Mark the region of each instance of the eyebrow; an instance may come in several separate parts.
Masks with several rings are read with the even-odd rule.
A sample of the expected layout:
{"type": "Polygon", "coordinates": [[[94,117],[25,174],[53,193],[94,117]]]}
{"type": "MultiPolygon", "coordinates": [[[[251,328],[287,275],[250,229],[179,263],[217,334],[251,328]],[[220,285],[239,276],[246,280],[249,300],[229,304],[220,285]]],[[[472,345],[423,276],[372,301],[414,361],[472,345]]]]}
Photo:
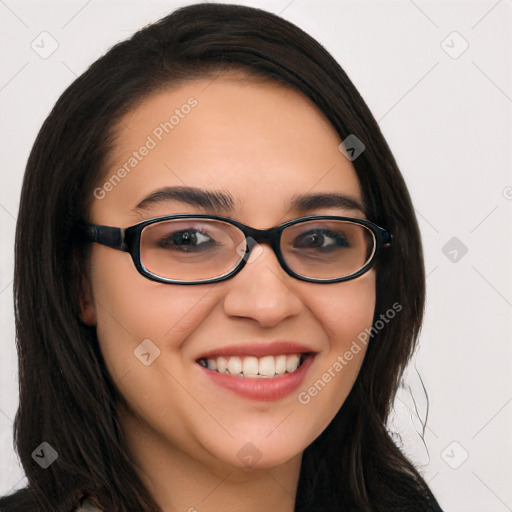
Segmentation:
{"type": "Polygon", "coordinates": [[[291,208],[302,212],[306,212],[322,208],[337,208],[347,210],[351,210],[360,212],[364,214],[365,210],[361,203],[356,199],[340,193],[318,193],[316,194],[306,194],[293,196],[291,203],[291,208]]]}
{"type": "Polygon", "coordinates": [[[139,202],[133,211],[145,211],[156,205],[169,201],[177,201],[205,209],[216,211],[233,210],[235,203],[234,199],[230,194],[219,191],[209,191],[191,187],[165,187],[154,192],[139,202]]]}
{"type": "MultiPolygon", "coordinates": [[[[233,211],[236,202],[232,195],[223,191],[207,190],[191,187],[166,187],[155,191],[138,203],[132,211],[139,212],[146,211],[157,205],[170,201],[176,201],[215,212],[228,211],[233,211]]],[[[323,208],[335,208],[360,212],[364,214],[365,210],[359,201],[346,195],[338,193],[318,193],[314,194],[303,194],[293,196],[289,205],[290,209],[304,213],[323,208]]]]}

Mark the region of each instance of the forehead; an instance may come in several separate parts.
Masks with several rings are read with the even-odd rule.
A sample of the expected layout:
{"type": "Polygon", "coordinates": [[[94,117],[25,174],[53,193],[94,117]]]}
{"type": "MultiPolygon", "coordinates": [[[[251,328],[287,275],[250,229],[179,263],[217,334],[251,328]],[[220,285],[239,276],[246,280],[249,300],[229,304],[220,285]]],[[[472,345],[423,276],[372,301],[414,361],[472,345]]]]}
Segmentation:
{"type": "Polygon", "coordinates": [[[227,191],[234,199],[234,206],[238,213],[265,220],[285,209],[290,197],[308,193],[342,193],[361,201],[361,191],[353,165],[338,149],[341,140],[332,126],[312,102],[299,92],[275,83],[228,73],[219,77],[192,81],[173,88],[162,90],[145,99],[121,119],[115,130],[115,145],[110,155],[100,187],[111,182],[103,199],[93,201],[92,217],[116,217],[121,223],[144,197],[161,188],[175,186],[227,191]]]}

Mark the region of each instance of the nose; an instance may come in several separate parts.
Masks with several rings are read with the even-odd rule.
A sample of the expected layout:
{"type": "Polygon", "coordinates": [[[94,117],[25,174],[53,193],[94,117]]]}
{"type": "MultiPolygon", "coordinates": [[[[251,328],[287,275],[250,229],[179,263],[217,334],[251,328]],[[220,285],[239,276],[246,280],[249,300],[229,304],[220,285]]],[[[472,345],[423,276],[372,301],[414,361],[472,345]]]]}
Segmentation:
{"type": "Polygon", "coordinates": [[[287,275],[279,263],[275,254],[270,246],[266,244],[262,244],[253,248],[249,260],[239,273],[225,283],[228,289],[224,301],[224,309],[227,316],[252,319],[263,327],[273,327],[288,318],[298,315],[304,306],[300,297],[293,289],[290,282],[293,278],[287,275]]]}

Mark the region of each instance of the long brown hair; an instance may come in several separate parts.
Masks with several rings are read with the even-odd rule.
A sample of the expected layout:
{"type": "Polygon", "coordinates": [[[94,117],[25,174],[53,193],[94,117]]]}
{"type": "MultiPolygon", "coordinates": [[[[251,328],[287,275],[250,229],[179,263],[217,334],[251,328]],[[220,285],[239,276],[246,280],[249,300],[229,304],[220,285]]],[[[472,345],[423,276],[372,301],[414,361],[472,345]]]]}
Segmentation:
{"type": "Polygon", "coordinates": [[[400,321],[391,321],[372,336],[361,371],[348,398],[328,428],[304,452],[295,511],[437,511],[441,510],[423,478],[395,445],[385,426],[402,372],[415,346],[422,320],[425,296],[424,265],[419,231],[408,191],[394,158],[372,114],[342,68],[320,44],[296,26],[264,10],[232,5],[203,3],[182,8],[142,30],[101,57],[63,93],[38,134],[26,168],[16,232],[14,295],[19,366],[20,402],[14,425],[14,443],[28,479],[28,487],[0,500],[1,511],[70,512],[82,495],[93,496],[105,510],[119,512],[160,510],[138,476],[117,422],[116,407],[120,399],[103,362],[95,330],[79,321],[78,286],[86,252],[75,235],[77,225],[87,218],[93,191],[105,172],[105,162],[113,142],[113,126],[144,97],[163,87],[233,69],[287,85],[307,96],[328,119],[342,140],[353,133],[367,148],[353,163],[360,182],[368,218],[393,233],[393,246],[382,254],[378,262],[375,319],[397,304],[401,305],[400,321]],[[56,461],[44,470],[30,456],[45,441],[59,453],[56,461]]]}

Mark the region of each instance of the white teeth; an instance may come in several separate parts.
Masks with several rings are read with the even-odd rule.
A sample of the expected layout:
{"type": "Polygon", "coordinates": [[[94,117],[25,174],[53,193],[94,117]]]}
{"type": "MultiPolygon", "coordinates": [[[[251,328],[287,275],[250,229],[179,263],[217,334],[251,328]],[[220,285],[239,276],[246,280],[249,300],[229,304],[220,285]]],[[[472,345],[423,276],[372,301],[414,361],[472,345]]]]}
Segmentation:
{"type": "Polygon", "coordinates": [[[275,358],[275,373],[279,375],[283,375],[286,371],[286,355],[280,355],[276,357],[275,358]]]}
{"type": "Polygon", "coordinates": [[[219,356],[221,357],[216,358],[217,370],[217,371],[221,373],[225,373],[226,371],[227,365],[227,361],[225,357],[219,356]]]}
{"type": "Polygon", "coordinates": [[[236,356],[232,356],[229,360],[228,365],[228,369],[230,374],[233,375],[239,375],[242,371],[242,361],[240,357],[236,356]]]}
{"type": "Polygon", "coordinates": [[[259,374],[263,376],[269,377],[273,377],[275,374],[275,367],[274,356],[269,355],[264,357],[259,360],[259,374]]]}
{"type": "Polygon", "coordinates": [[[203,366],[211,370],[226,374],[249,378],[270,378],[279,376],[296,371],[301,362],[301,354],[283,355],[274,356],[270,355],[259,358],[252,356],[241,357],[237,356],[226,357],[222,356],[210,359],[203,359],[199,361],[203,366]]]}
{"type": "Polygon", "coordinates": [[[258,358],[254,357],[245,357],[243,360],[243,375],[246,377],[253,377],[257,375],[258,375],[259,364],[258,363],[258,358]]]}
{"type": "Polygon", "coordinates": [[[292,354],[294,355],[290,355],[286,356],[286,369],[289,373],[290,372],[294,371],[298,366],[300,361],[300,355],[298,354],[292,354]]]}

